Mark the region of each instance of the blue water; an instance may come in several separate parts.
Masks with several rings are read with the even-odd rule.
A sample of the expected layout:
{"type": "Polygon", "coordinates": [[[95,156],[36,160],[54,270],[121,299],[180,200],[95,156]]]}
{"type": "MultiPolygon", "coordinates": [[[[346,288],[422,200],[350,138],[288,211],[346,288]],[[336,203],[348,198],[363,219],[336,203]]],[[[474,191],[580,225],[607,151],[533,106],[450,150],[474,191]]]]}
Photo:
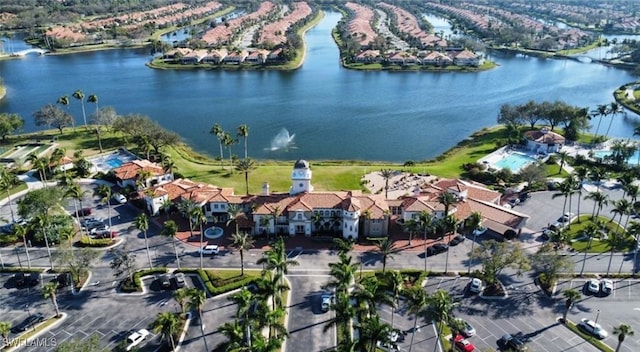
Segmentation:
{"type": "Polygon", "coordinates": [[[123,161],[118,158],[113,158],[105,161],[105,163],[109,165],[110,167],[115,168],[120,167],[123,163],[123,161]]]}
{"type": "MultiPolygon", "coordinates": [[[[595,158],[603,158],[611,155],[613,151],[609,150],[597,150],[593,152],[595,158]]],[[[628,160],[627,163],[630,164],[638,164],[640,161],[640,151],[637,150],[628,160]]]]}
{"type": "Polygon", "coordinates": [[[493,164],[502,169],[508,169],[513,172],[517,172],[524,167],[536,161],[536,159],[530,157],[522,154],[516,153],[511,153],[504,155],[503,159],[493,164]]]}

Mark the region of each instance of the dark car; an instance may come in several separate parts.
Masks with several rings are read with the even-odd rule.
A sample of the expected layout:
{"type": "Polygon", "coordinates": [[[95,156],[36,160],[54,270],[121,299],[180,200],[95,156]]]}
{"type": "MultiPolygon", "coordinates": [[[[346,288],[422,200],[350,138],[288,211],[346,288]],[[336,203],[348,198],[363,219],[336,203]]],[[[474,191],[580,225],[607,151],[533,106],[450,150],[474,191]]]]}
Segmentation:
{"type": "Polygon", "coordinates": [[[441,243],[437,243],[427,248],[427,255],[430,256],[445,252],[448,250],[449,246],[445,244],[441,243]]]}
{"type": "Polygon", "coordinates": [[[62,274],[58,274],[55,280],[58,282],[59,288],[66,287],[70,285],[72,281],[71,278],[71,274],[69,273],[60,273],[62,274]]]}
{"type": "Polygon", "coordinates": [[[44,321],[44,315],[39,312],[29,316],[23,321],[19,324],[11,328],[11,332],[14,333],[18,333],[26,331],[31,327],[38,323],[44,321]]]}
{"type": "Polygon", "coordinates": [[[455,246],[463,242],[464,242],[465,238],[463,235],[459,234],[454,237],[454,238],[450,240],[449,245],[450,246],[455,246]]]}
{"type": "Polygon", "coordinates": [[[40,284],[40,273],[34,272],[32,272],[29,277],[29,285],[32,286],[36,286],[39,282],[40,284]]]}
{"type": "Polygon", "coordinates": [[[520,352],[527,351],[527,348],[524,342],[517,337],[509,334],[505,334],[496,342],[499,348],[504,351],[513,351],[520,352]]]}
{"type": "Polygon", "coordinates": [[[165,274],[161,275],[160,276],[158,279],[160,283],[163,288],[167,289],[171,287],[171,284],[169,276],[165,274]]]}
{"type": "Polygon", "coordinates": [[[92,214],[92,212],[91,208],[81,208],[83,209],[79,209],[76,213],[76,217],[84,217],[92,214]]]}
{"type": "Polygon", "coordinates": [[[14,275],[14,279],[16,287],[21,287],[25,285],[26,283],[26,278],[24,273],[23,272],[19,272],[14,275]]]}

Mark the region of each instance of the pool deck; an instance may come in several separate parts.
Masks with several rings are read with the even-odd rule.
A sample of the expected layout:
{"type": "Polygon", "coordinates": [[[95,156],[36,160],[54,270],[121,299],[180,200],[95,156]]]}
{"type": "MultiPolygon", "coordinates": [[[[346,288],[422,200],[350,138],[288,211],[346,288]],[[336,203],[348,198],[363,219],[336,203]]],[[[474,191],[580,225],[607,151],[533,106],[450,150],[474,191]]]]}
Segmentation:
{"type": "MultiPolygon", "coordinates": [[[[503,168],[499,166],[498,167],[498,163],[509,155],[516,153],[533,159],[540,160],[540,156],[533,153],[529,151],[521,149],[514,149],[509,146],[504,146],[478,160],[478,163],[481,163],[493,169],[499,170],[503,168]]],[[[519,170],[511,170],[514,172],[520,171],[519,170]]]]}
{"type": "Polygon", "coordinates": [[[121,161],[120,165],[135,160],[139,159],[136,155],[132,153],[125,149],[118,149],[116,151],[96,156],[89,159],[93,166],[91,170],[93,172],[101,172],[105,173],[116,168],[109,161],[116,159],[121,161]]]}

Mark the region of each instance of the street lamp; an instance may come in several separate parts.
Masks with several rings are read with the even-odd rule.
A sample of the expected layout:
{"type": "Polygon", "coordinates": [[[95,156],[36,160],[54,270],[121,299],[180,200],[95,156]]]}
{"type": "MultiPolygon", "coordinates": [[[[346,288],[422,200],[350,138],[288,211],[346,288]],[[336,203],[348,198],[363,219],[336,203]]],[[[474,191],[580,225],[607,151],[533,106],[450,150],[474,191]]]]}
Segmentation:
{"type": "Polygon", "coordinates": [[[597,325],[598,318],[599,318],[600,311],[598,308],[597,313],[595,320],[594,325],[597,325]]]}

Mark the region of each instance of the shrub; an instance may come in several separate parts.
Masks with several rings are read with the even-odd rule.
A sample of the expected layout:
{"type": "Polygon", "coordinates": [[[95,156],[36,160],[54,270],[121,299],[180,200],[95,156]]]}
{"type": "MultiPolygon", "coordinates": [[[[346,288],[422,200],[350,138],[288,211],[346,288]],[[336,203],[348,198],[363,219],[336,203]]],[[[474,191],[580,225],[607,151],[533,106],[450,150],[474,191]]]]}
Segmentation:
{"type": "Polygon", "coordinates": [[[156,268],[143,270],[135,272],[133,276],[133,282],[127,277],[121,282],[120,287],[121,291],[126,292],[139,292],[142,286],[141,277],[157,274],[163,274],[167,273],[167,267],[162,267],[160,268],[156,268]]]}
{"type": "Polygon", "coordinates": [[[106,247],[112,245],[116,241],[108,238],[102,239],[93,239],[87,236],[82,236],[79,245],[83,247],[94,247],[92,248],[106,247]]]}
{"type": "Polygon", "coordinates": [[[4,235],[0,235],[0,246],[3,246],[13,244],[18,242],[18,236],[17,236],[13,234],[2,234],[4,235]]]}

